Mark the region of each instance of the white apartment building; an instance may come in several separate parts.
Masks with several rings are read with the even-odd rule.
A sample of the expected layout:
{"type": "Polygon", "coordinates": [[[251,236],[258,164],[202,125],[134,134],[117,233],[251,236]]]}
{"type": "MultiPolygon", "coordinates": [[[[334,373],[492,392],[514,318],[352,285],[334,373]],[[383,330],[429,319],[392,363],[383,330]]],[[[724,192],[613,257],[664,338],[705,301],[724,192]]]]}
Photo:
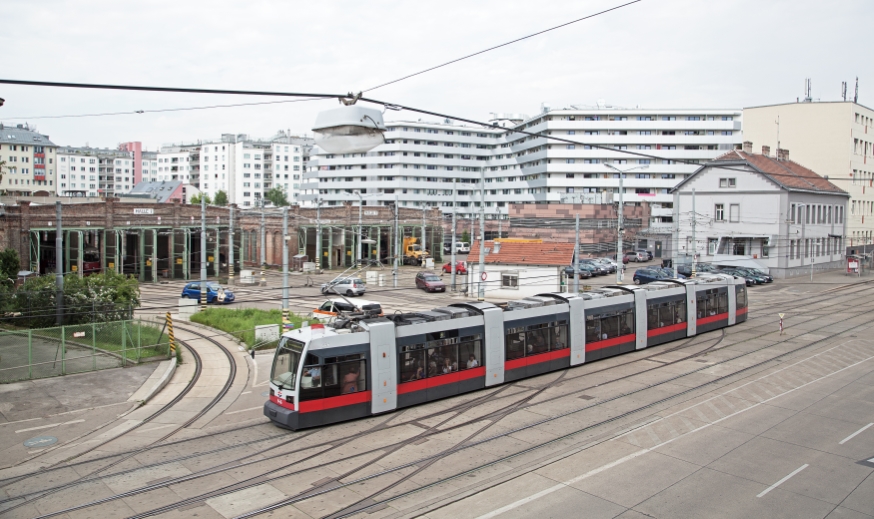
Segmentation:
{"type": "Polygon", "coordinates": [[[219,140],[198,143],[192,145],[164,146],[158,156],[158,180],[181,180],[192,185],[213,199],[220,190],[227,194],[229,202],[244,207],[260,206],[264,193],[276,186],[285,191],[287,200],[293,204],[298,200],[302,173],[307,166],[308,155],[312,145],[312,139],[292,136],[282,131],[269,140],[254,140],[243,134],[223,134],[219,140]]]}
{"type": "Polygon", "coordinates": [[[56,190],[57,196],[92,197],[112,197],[130,192],[138,182],[137,176],[140,175],[142,180],[150,180],[156,170],[157,161],[155,152],[142,152],[137,145],[137,151],[124,149],[106,149],[86,147],[62,147],[58,149],[58,180],[56,190]],[[137,167],[138,155],[140,163],[137,167]]]}
{"type": "Polygon", "coordinates": [[[455,125],[448,122],[387,122],[386,143],[365,154],[329,155],[316,148],[303,190],[302,204],[314,205],[318,198],[324,206],[358,201],[357,191],[363,194],[365,204],[384,205],[398,199],[401,206],[439,206],[451,212],[453,196],[457,196],[459,215],[463,218],[479,212],[481,176],[485,183],[485,211],[488,219],[506,218],[509,203],[612,203],[618,191],[619,175],[606,164],[625,170],[635,168],[624,177],[624,202],[630,204],[651,203],[654,225],[671,222],[673,199],[668,191],[693,172],[701,164],[741,145],[741,111],[732,109],[626,109],[603,105],[552,110],[546,108],[538,116],[498,115],[490,122],[540,135],[535,137],[503,130],[455,125]],[[549,139],[546,135],[562,139],[566,142],[549,139]],[[627,151],[651,156],[629,155],[627,151]]]}
{"type": "Polygon", "coordinates": [[[56,156],[57,146],[49,140],[48,136],[37,133],[26,125],[20,124],[13,127],[5,126],[0,122],[0,162],[5,163],[0,189],[10,193],[24,195],[41,195],[46,196],[54,193],[56,180],[56,156]]]}
{"type": "Polygon", "coordinates": [[[743,114],[744,121],[743,140],[750,141],[756,150],[764,146],[774,149],[778,147],[789,150],[794,160],[824,175],[850,194],[847,236],[846,246],[857,247],[874,244],[874,110],[851,101],[823,102],[807,101],[801,102],[745,108],[743,114]]]}

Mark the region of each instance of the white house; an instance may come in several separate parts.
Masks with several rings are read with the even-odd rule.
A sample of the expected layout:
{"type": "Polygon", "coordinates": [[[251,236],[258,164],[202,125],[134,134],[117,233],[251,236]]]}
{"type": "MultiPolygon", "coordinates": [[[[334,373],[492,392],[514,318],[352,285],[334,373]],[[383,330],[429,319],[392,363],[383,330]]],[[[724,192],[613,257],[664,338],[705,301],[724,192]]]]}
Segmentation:
{"type": "Polygon", "coordinates": [[[564,268],[570,266],[573,260],[574,243],[526,243],[485,241],[485,279],[481,281],[478,264],[480,242],[473,242],[468,259],[468,293],[475,296],[479,288],[483,288],[485,299],[491,301],[505,301],[521,299],[542,293],[561,291],[561,282],[564,268]]]}
{"type": "Polygon", "coordinates": [[[847,206],[850,195],[820,175],[790,160],[788,150],[777,150],[777,156],[771,156],[769,147],[764,146],[761,154],[752,154],[751,143],[745,142],[744,149],[731,151],[702,166],[673,190],[675,214],[674,218],[678,244],[675,262],[691,261],[693,252],[699,255],[698,261],[724,265],[752,266],[766,270],[776,277],[787,277],[809,273],[812,263],[817,269],[838,268],[844,266],[847,206]]]}

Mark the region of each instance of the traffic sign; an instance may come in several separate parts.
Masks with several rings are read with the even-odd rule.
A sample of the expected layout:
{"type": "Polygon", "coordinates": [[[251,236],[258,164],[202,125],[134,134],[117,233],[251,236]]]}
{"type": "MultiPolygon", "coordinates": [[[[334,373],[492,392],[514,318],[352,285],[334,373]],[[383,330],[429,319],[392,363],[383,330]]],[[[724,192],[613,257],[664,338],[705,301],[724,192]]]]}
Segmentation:
{"type": "Polygon", "coordinates": [[[486,281],[488,276],[486,271],[481,274],[481,279],[482,281],[486,281]]]}

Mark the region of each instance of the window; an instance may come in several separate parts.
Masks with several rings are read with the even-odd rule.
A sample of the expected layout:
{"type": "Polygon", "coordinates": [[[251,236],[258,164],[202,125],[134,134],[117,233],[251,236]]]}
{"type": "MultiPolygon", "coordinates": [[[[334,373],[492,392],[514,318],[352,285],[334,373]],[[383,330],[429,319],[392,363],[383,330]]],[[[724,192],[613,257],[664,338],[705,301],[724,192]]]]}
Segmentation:
{"type": "Polygon", "coordinates": [[[700,319],[706,317],[727,313],[728,309],[728,302],[727,291],[724,287],[723,289],[711,289],[697,292],[696,311],[696,316],[700,319]]]}
{"type": "Polygon", "coordinates": [[[721,178],[719,182],[719,187],[722,188],[735,188],[736,186],[736,178],[721,178]]]}
{"type": "Polygon", "coordinates": [[[628,309],[615,312],[586,316],[586,342],[587,344],[631,334],[634,334],[634,314],[632,309],[628,309]]]}
{"type": "Polygon", "coordinates": [[[647,326],[650,330],[687,322],[686,301],[681,299],[676,301],[648,303],[647,308],[647,326]]]}
{"type": "Polygon", "coordinates": [[[714,217],[716,221],[724,221],[725,219],[724,208],[724,204],[715,204],[715,217],[714,217]]]}
{"type": "Polygon", "coordinates": [[[506,333],[506,359],[511,360],[566,348],[568,348],[567,321],[563,320],[536,324],[508,329],[506,333]]]}
{"type": "Polygon", "coordinates": [[[400,383],[404,383],[451,373],[457,371],[482,367],[482,342],[480,334],[462,337],[458,337],[458,330],[450,330],[426,334],[427,342],[411,345],[402,346],[399,353],[400,377],[400,383]]]}
{"type": "Polygon", "coordinates": [[[715,255],[717,251],[718,239],[716,238],[708,238],[708,255],[715,255]]]}
{"type": "Polygon", "coordinates": [[[790,209],[790,215],[789,217],[790,223],[794,224],[797,223],[796,218],[796,204],[791,204],[790,209]]]}
{"type": "Polygon", "coordinates": [[[518,281],[518,272],[502,272],[501,277],[501,288],[518,289],[519,284],[518,281]]]}
{"type": "Polygon", "coordinates": [[[740,221],[739,218],[739,204],[730,204],[730,222],[738,223],[740,221]]]}

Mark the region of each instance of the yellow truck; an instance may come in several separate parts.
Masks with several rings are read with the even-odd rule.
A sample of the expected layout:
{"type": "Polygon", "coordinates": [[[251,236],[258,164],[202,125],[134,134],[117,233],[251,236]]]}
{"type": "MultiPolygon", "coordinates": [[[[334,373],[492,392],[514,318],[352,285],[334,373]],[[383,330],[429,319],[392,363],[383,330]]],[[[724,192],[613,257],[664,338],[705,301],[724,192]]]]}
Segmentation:
{"type": "Polygon", "coordinates": [[[429,257],[429,250],[423,250],[421,245],[417,243],[418,239],[414,237],[405,237],[403,240],[403,264],[416,265],[421,265],[424,261],[425,258],[429,257]]]}

